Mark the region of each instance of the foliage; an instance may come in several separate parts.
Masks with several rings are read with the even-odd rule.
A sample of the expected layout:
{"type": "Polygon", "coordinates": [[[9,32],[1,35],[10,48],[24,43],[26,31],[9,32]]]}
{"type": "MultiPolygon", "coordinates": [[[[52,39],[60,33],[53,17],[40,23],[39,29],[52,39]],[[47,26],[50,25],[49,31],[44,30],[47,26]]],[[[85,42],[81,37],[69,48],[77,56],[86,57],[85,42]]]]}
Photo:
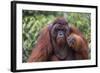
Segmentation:
{"type": "Polygon", "coordinates": [[[77,13],[73,12],[58,12],[54,11],[56,12],[52,11],[37,11],[27,10],[23,10],[22,15],[23,13],[22,22],[22,34],[23,40],[22,38],[23,44],[23,62],[26,62],[28,58],[28,57],[30,54],[33,47],[35,47],[35,45],[37,41],[38,36],[40,31],[44,26],[49,24],[55,20],[55,18],[59,17],[60,16],[65,17],[68,22],[72,24],[70,25],[73,25],[78,28],[79,28],[79,29],[84,35],[88,41],[89,44],[91,40],[90,38],[91,28],[90,18],[91,14],[89,13],[79,13],[75,12],[77,13]]]}

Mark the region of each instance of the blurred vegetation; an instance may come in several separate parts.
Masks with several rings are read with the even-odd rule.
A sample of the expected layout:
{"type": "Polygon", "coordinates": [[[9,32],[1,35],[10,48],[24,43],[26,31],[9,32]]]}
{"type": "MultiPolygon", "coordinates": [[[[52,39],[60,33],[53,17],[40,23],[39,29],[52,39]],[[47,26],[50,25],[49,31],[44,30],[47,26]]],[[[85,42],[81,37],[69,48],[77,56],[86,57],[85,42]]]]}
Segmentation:
{"type": "Polygon", "coordinates": [[[58,16],[64,17],[67,19],[70,24],[75,26],[83,33],[85,37],[88,41],[89,45],[90,45],[91,40],[90,36],[91,38],[91,22],[90,17],[91,19],[91,15],[90,13],[86,13],[70,12],[64,12],[48,11],[37,11],[27,10],[23,10],[22,13],[23,14],[22,19],[22,35],[23,39],[22,37],[23,45],[23,61],[21,62],[26,62],[28,58],[28,57],[30,54],[33,47],[35,47],[35,45],[37,41],[38,36],[41,29],[46,25],[47,25],[55,20],[55,18],[60,17],[58,16]]]}

